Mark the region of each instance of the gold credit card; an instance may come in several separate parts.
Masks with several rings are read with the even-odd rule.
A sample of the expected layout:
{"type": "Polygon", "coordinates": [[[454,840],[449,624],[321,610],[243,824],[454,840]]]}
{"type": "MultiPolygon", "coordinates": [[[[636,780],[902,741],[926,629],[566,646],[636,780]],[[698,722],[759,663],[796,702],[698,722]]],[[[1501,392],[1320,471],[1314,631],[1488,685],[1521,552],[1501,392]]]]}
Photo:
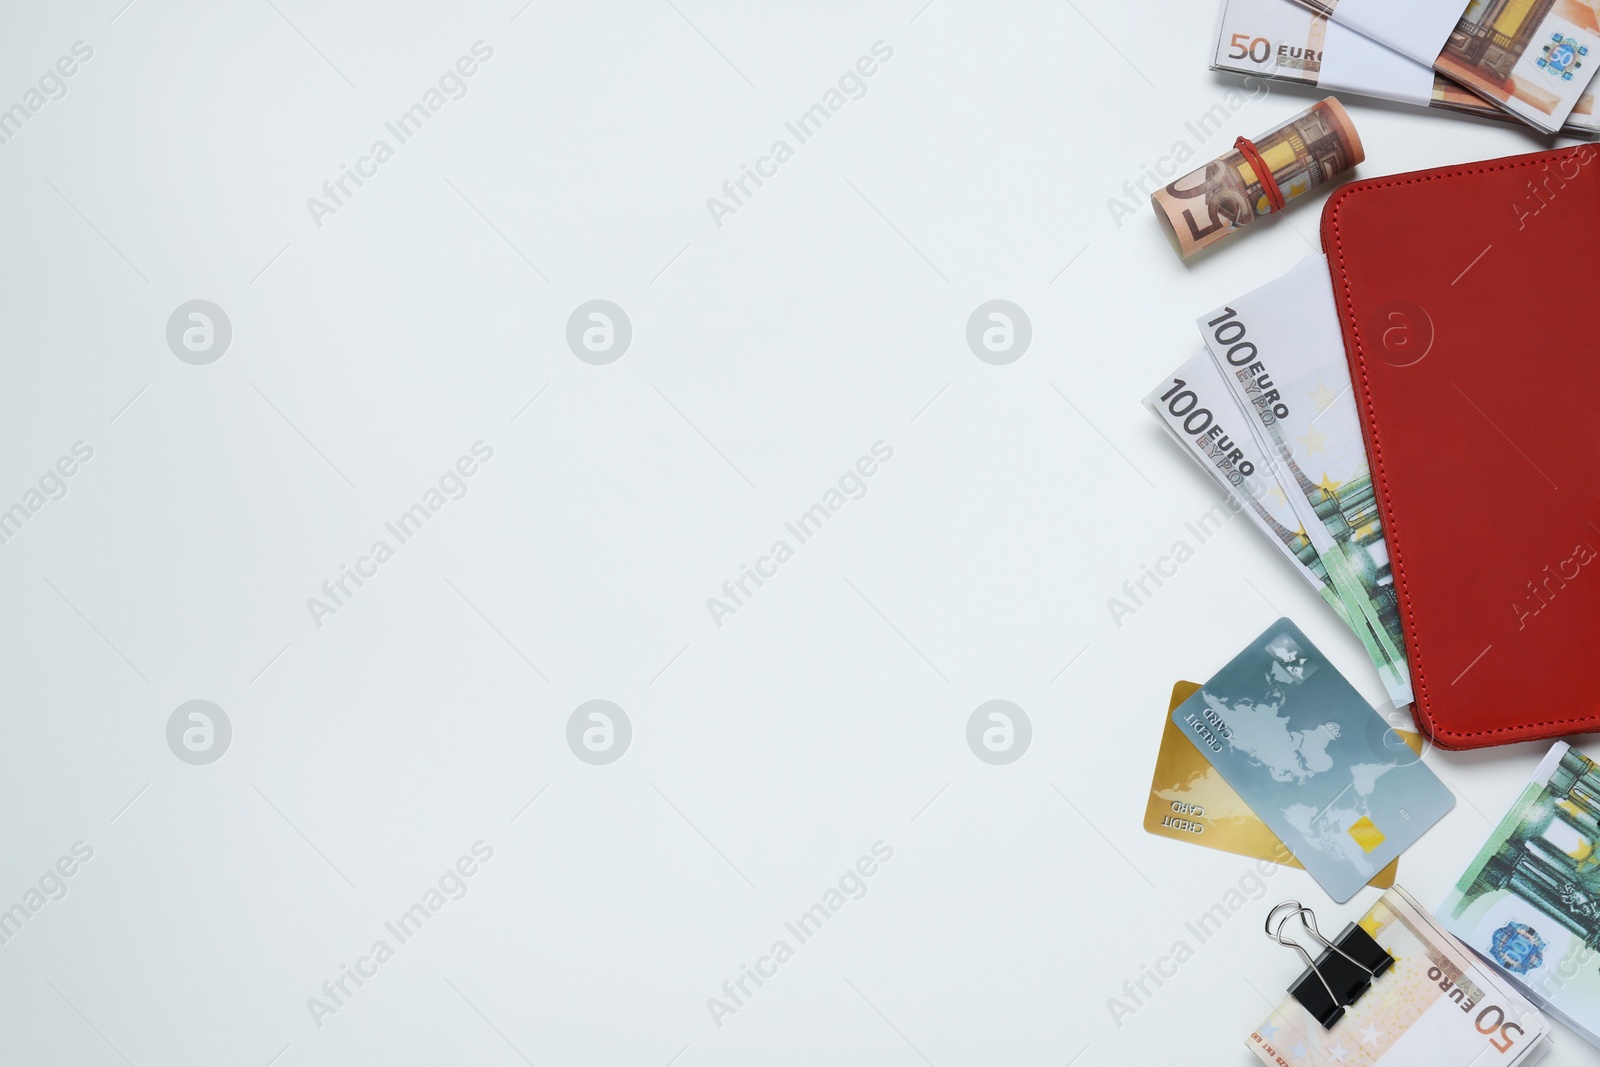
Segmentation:
{"type": "MultiPolygon", "coordinates": [[[[1303,869],[1289,850],[1219,774],[1171,718],[1171,711],[1201,688],[1199,683],[1180,681],[1174,685],[1153,778],[1143,827],[1151,834],[1303,869]]],[[[1398,859],[1380,870],[1367,884],[1386,889],[1395,883],[1398,859]]],[[[1418,754],[1423,741],[1417,733],[1395,731],[1418,754]]]]}

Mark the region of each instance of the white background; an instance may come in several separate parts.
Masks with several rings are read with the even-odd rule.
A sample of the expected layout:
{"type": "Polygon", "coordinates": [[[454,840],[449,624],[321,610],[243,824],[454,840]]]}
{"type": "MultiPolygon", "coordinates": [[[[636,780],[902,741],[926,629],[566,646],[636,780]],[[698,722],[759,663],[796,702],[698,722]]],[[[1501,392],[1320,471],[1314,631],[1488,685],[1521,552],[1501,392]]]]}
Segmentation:
{"type": "MultiPolygon", "coordinates": [[[[1200,343],[1192,319],[1315,252],[1319,197],[1189,266],[1174,257],[1139,192],[1119,227],[1108,202],[1182,140],[1202,161],[1302,110],[1317,95],[1280,89],[1246,103],[1203,145],[1186,128],[1239,82],[1207,72],[1215,12],[1211,3],[812,3],[784,8],[687,0],[593,4],[94,1],[11,8],[0,42],[0,106],[9,106],[80,39],[94,55],[0,152],[0,507],[14,504],[79,439],[95,454],[0,552],[2,909],[81,839],[95,855],[0,953],[0,1063],[81,1065],[602,1064],[1249,1064],[1242,1042],[1299,966],[1259,932],[1271,903],[1298,895],[1336,929],[1374,896],[1336,907],[1305,874],[1284,870],[1207,945],[1184,930],[1250,870],[1245,860],[1145,835],[1140,820],[1172,682],[1204,679],[1281,613],[1292,616],[1376,704],[1383,693],[1356,643],[1255,529],[1236,518],[1119,628],[1105,604],[1219,498],[1138,402],[1200,343]],[[494,859],[320,1029],[306,1003],[481,838],[494,859]],[[305,205],[479,39],[495,50],[467,87],[319,228],[305,205]],[[480,439],[494,458],[335,615],[314,623],[306,603],[480,439]],[[715,626],[705,605],[880,439],[894,458],[735,615],[715,626]],[[706,1005],[880,839],[894,859],[721,1028],[706,1005]],[[719,228],[705,205],[881,39],[894,54],[830,122],[719,228]],[[1015,700],[1032,720],[1031,748],[1009,767],[980,763],[964,737],[969,714],[989,699],[1015,700]],[[564,739],[572,710],[600,697],[626,709],[632,747],[608,767],[581,763],[564,739]],[[568,315],[596,297],[626,309],[633,344],[607,367],[580,362],[564,340],[568,315]],[[964,338],[969,314],[996,297],[1026,309],[1033,343],[1008,367],[980,362],[964,338]],[[194,367],[167,348],[167,317],[197,297],[225,308],[234,339],[221,360],[194,367]],[[167,748],[167,718],[191,698],[222,706],[234,733],[221,761],[192,767],[167,748]],[[1196,955],[1119,1029],[1106,1002],[1182,937],[1196,955]]],[[[1436,905],[1547,745],[1429,757],[1461,802],[1401,863],[1402,885],[1436,905]]],[[[1549,147],[1520,129],[1352,101],[1372,175],[1549,147]]],[[[1564,1032],[1555,1064],[1591,1063],[1594,1052],[1564,1032]]]]}

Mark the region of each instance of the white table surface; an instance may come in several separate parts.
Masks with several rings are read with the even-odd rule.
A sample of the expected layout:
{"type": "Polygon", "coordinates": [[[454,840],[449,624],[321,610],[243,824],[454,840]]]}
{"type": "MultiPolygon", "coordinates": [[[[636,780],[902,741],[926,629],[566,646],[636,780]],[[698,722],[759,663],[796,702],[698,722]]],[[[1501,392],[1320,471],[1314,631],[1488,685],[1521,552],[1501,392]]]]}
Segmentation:
{"type": "MultiPolygon", "coordinates": [[[[0,150],[5,311],[0,317],[0,508],[16,503],[79,440],[94,453],[0,550],[2,909],[82,840],[94,854],[0,951],[0,1062],[85,1065],[602,1064],[1248,1064],[1242,1041],[1297,966],[1259,933],[1269,905],[1299,895],[1335,929],[1374,896],[1336,907],[1306,875],[1286,869],[1204,945],[1185,929],[1250,871],[1246,860],[1147,836],[1140,823],[1171,683],[1204,678],[1281,613],[1292,616],[1376,704],[1383,694],[1357,643],[1245,520],[1231,521],[1120,627],[1106,605],[1219,497],[1138,404],[1148,387],[1198,348],[1192,317],[1281,273],[1314,249],[1320,197],[1190,267],[1176,259],[1139,193],[1120,225],[1110,201],[1180,141],[1205,159],[1305,108],[1317,94],[1275,88],[1243,103],[1203,145],[1187,127],[1241,83],[1206,70],[1214,3],[813,3],[786,7],[666,0],[606,4],[93,1],[12,9],[0,41],[0,108],[15,102],[79,40],[93,52],[0,150]],[[968,716],[994,698],[1023,707],[1033,731],[1021,760],[991,767],[967,747],[968,716]],[[965,342],[968,316],[992,298],[1024,308],[1032,344],[1009,366],[980,362],[965,342]],[[565,740],[574,708],[600,698],[625,709],[632,743],[615,763],[585,764],[565,740]],[[565,341],[569,315],[594,298],[626,310],[632,344],[606,366],[579,360],[565,341]],[[168,718],[197,698],[224,709],[233,734],[222,759],[192,766],[168,748],[168,718]],[[195,366],[168,348],[167,319],[196,298],[223,308],[233,336],[221,359],[195,366]],[[407,544],[384,530],[480,440],[494,453],[407,544]],[[385,930],[479,840],[494,854],[406,944],[385,930]],[[881,840],[893,855],[806,944],[784,929],[881,840]],[[406,144],[384,130],[481,39],[493,54],[406,144]],[[893,454],[806,544],[784,530],[880,440],[893,454]],[[785,130],[881,40],[893,54],[804,145],[785,130]],[[1107,1001],[1183,938],[1194,957],[1119,1027],[1107,1001]],[[795,952],[719,1026],[706,1002],[782,938],[795,952]],[[314,619],[306,602],[382,538],[396,551],[335,612],[314,619]],[[735,612],[714,621],[706,602],[783,538],[796,550],[735,612]],[[794,154],[719,221],[706,204],[782,137],[794,154]],[[330,1015],[307,1004],[381,938],[396,951],[330,1015]],[[384,137],[395,153],[316,220],[306,201],[384,137]]],[[[1401,863],[1402,884],[1434,906],[1546,748],[1540,744],[1428,758],[1461,802],[1401,863]]],[[[1548,147],[1520,129],[1351,101],[1374,175],[1548,147]]],[[[1554,1067],[1594,1062],[1596,1052],[1562,1030],[1554,1067]]]]}

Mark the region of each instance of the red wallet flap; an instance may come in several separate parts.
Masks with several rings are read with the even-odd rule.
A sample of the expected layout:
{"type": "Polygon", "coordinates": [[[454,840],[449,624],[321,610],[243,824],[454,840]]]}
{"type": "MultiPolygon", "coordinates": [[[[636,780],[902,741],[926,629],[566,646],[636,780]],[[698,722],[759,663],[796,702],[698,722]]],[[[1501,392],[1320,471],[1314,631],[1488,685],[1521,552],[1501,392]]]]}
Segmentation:
{"type": "Polygon", "coordinates": [[[1600,379],[1600,148],[1585,146],[1356,182],[1336,191],[1323,211],[1322,232],[1399,600],[1420,728],[1443,748],[1472,748],[1600,730],[1600,379]]]}

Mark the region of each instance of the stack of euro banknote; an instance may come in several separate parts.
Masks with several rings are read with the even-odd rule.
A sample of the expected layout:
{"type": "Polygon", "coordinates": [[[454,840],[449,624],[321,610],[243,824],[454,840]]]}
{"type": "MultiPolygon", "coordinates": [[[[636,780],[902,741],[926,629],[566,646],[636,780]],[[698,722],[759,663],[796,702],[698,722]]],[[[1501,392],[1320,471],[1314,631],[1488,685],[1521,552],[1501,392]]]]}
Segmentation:
{"type": "Polygon", "coordinates": [[[1326,1028],[1293,996],[1288,997],[1251,1033],[1246,1043],[1259,1061],[1272,1067],[1439,1067],[1530,1067],[1544,1058],[1554,1046],[1551,1022],[1500,973],[1471,955],[1402,888],[1390,888],[1356,923],[1396,961],[1330,1028],[1326,1028]]]}
{"type": "Polygon", "coordinates": [[[1282,277],[1198,318],[1204,349],[1154,386],[1144,401],[1179,445],[1209,474],[1361,641],[1396,708],[1412,702],[1411,680],[1400,625],[1400,613],[1325,257],[1310,256],[1282,277]]]}
{"type": "Polygon", "coordinates": [[[1358,922],[1396,961],[1331,1029],[1322,1027],[1293,996],[1286,998],[1251,1034],[1246,1044],[1269,1067],[1402,1067],[1463,1064],[1523,1067],[1539,1060],[1554,1045],[1546,1012],[1600,1049],[1600,864],[1600,764],[1560,741],[1548,753],[1432,916],[1401,888],[1392,886],[1358,922]]]}
{"type": "Polygon", "coordinates": [[[1600,131],[1591,79],[1600,68],[1600,0],[1224,0],[1211,66],[1215,69],[1405,103],[1523,122],[1541,131],[1586,136],[1600,131]]]}

